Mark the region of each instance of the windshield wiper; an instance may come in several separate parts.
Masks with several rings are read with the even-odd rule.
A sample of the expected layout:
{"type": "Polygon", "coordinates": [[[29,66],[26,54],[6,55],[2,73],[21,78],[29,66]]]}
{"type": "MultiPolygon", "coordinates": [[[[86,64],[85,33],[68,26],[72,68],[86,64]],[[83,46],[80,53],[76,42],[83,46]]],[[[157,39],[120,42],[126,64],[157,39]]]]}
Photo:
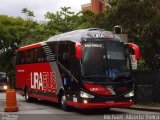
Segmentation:
{"type": "MultiPolygon", "coordinates": [[[[107,77],[106,75],[83,75],[85,74],[81,75],[86,78],[100,78],[89,82],[93,82],[95,85],[100,79],[104,78],[108,78],[107,77]]],[[[88,81],[88,80],[87,79],[87,81],[88,81]]]]}

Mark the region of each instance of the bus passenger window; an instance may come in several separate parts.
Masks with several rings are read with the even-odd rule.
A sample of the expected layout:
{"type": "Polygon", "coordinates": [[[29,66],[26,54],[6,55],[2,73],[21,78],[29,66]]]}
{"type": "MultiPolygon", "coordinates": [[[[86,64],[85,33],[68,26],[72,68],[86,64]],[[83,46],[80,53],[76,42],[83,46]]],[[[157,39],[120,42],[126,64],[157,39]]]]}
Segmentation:
{"type": "Polygon", "coordinates": [[[19,52],[17,54],[18,56],[17,60],[17,64],[21,64],[21,62],[22,56],[21,58],[22,54],[23,53],[19,52]]]}
{"type": "Polygon", "coordinates": [[[38,48],[37,53],[37,62],[42,62],[43,61],[42,54],[40,51],[40,48],[38,48]]]}
{"type": "Polygon", "coordinates": [[[43,48],[41,47],[42,48],[38,48],[38,53],[37,51],[38,56],[37,60],[38,58],[38,62],[46,62],[47,61],[47,57],[44,52],[43,48]]]}
{"type": "Polygon", "coordinates": [[[37,52],[38,54],[38,49],[34,49],[34,53],[33,62],[36,62],[34,63],[38,62],[38,57],[37,59],[38,55],[37,52]]]}
{"type": "Polygon", "coordinates": [[[23,51],[22,57],[23,59],[22,63],[28,63],[28,52],[27,51],[23,51]]]}
{"type": "Polygon", "coordinates": [[[30,50],[30,63],[33,63],[34,55],[34,50],[30,50]]]}
{"type": "Polygon", "coordinates": [[[59,48],[58,52],[59,50],[58,56],[58,60],[66,69],[70,70],[71,61],[70,58],[70,50],[71,52],[69,45],[70,44],[59,44],[59,46],[58,50],[59,48]]]}

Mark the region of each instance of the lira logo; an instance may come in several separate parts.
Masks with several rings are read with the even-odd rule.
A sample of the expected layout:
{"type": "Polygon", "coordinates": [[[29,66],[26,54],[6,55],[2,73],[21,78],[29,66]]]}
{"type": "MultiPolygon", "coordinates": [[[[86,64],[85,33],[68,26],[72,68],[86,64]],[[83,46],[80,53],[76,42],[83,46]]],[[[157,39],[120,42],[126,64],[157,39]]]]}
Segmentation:
{"type": "Polygon", "coordinates": [[[33,89],[46,91],[50,92],[54,92],[55,94],[56,90],[56,79],[55,81],[56,77],[56,73],[54,72],[31,72],[31,88],[33,89]]]}

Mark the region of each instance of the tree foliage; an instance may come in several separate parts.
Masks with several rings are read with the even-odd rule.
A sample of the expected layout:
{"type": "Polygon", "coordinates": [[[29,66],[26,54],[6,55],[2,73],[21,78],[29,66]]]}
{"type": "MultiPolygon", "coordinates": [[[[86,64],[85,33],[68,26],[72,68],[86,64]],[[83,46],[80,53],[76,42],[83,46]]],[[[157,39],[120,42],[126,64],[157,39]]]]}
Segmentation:
{"type": "Polygon", "coordinates": [[[8,73],[12,81],[14,79],[13,76],[14,76],[15,66],[15,50],[17,49],[17,45],[21,43],[21,39],[23,38],[23,32],[25,28],[24,27],[25,21],[21,18],[17,18],[9,17],[4,15],[0,15],[0,71],[3,71],[8,73]]]}
{"type": "Polygon", "coordinates": [[[22,13],[23,13],[28,17],[35,17],[33,11],[28,10],[28,8],[24,8],[22,9],[22,13]]]}
{"type": "Polygon", "coordinates": [[[160,26],[160,6],[159,1],[155,0],[114,0],[109,2],[109,4],[113,7],[108,10],[107,15],[107,25],[109,29],[114,28],[112,27],[116,25],[120,25],[124,28],[124,32],[128,34],[130,42],[134,42],[140,46],[141,48],[142,53],[142,57],[144,61],[147,66],[147,68],[154,70],[160,70],[160,54],[159,50],[160,46],[159,42],[160,40],[159,32],[160,26]]]}

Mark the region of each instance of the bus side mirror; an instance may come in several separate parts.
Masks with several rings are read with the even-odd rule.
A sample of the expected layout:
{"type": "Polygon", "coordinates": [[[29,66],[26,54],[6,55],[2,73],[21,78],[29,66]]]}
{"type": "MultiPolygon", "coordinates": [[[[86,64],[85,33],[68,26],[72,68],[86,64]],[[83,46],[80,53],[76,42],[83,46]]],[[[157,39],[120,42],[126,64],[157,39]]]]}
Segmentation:
{"type": "Polygon", "coordinates": [[[135,57],[137,61],[140,59],[140,51],[139,47],[135,44],[131,43],[127,43],[127,45],[133,49],[135,57]]]}
{"type": "Polygon", "coordinates": [[[76,43],[75,47],[76,57],[76,58],[80,60],[81,58],[82,60],[82,47],[81,43],[76,43]]]}

